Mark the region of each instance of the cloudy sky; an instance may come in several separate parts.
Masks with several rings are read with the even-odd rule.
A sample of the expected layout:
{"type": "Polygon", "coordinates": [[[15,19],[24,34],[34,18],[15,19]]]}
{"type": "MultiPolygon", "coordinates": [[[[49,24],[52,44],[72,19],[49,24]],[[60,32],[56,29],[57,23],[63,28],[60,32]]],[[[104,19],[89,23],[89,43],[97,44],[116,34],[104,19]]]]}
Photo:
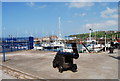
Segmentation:
{"type": "Polygon", "coordinates": [[[118,3],[116,2],[67,2],[69,3],[65,2],[3,2],[2,7],[2,14],[3,30],[4,36],[12,35],[15,36],[29,36],[31,35],[39,37],[49,35],[58,35],[59,28],[58,25],[58,19],[60,16],[60,29],[62,36],[67,36],[67,35],[83,33],[89,32],[89,28],[92,28],[94,32],[95,31],[100,31],[117,30],[118,28],[118,3]]]}

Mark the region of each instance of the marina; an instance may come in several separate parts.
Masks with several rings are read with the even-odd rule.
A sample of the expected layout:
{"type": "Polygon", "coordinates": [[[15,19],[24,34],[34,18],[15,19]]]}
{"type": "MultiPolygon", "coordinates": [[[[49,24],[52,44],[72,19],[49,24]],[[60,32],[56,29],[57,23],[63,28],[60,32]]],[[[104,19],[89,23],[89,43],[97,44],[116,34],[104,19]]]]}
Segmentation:
{"type": "Polygon", "coordinates": [[[66,78],[73,79],[99,79],[108,79],[106,78],[113,79],[117,79],[118,77],[118,67],[119,55],[118,55],[120,47],[120,42],[119,37],[114,38],[114,40],[109,41],[105,39],[101,42],[99,41],[102,39],[96,40],[92,40],[91,36],[90,38],[89,36],[87,40],[82,40],[78,38],[72,39],[64,39],[60,40],[58,36],[52,36],[57,38],[53,39],[50,39],[51,35],[48,40],[43,40],[43,38],[25,37],[16,37],[6,38],[2,38],[1,43],[1,50],[0,57],[2,58],[1,61],[3,61],[1,65],[3,68],[3,72],[9,74],[9,75],[18,79],[31,79],[29,78],[36,79],[68,79],[66,78]]]}
{"type": "Polygon", "coordinates": [[[1,78],[11,79],[28,80],[28,81],[41,80],[46,81],[46,79],[50,80],[54,80],[58,79],[62,81],[67,79],[74,80],[78,79],[78,81],[81,79],[91,80],[96,79],[106,79],[104,80],[110,79],[114,80],[119,78],[119,63],[120,58],[119,54],[120,50],[120,33],[118,19],[119,7],[120,7],[118,2],[79,2],[75,1],[71,2],[33,2],[35,1],[29,2],[12,2],[3,2],[2,5],[2,26],[0,36],[0,62],[1,60],[0,67],[0,72],[4,75],[0,77],[1,78]]]}
{"type": "MultiPolygon", "coordinates": [[[[36,41],[36,38],[32,37],[29,37],[27,38],[31,40],[29,41],[27,41],[23,38],[20,42],[19,38],[17,38],[14,40],[9,41],[6,39],[0,44],[3,45],[1,48],[5,47],[4,48],[4,52],[3,50],[1,54],[0,52],[0,57],[2,57],[1,61],[4,61],[2,62],[3,72],[4,72],[15,78],[20,79],[25,79],[25,77],[30,77],[26,79],[32,78],[35,79],[68,79],[66,78],[73,79],[94,79],[108,79],[106,78],[113,79],[117,79],[118,77],[118,66],[119,54],[118,56],[119,48],[119,39],[116,39],[117,43],[118,43],[116,48],[116,44],[109,44],[107,48],[106,46],[106,51],[104,44],[98,44],[90,42],[87,43],[89,44],[85,44],[88,42],[83,42],[78,39],[70,40],[59,40],[52,42],[44,42],[36,41]],[[52,63],[57,53],[62,52],[60,53],[71,55],[69,54],[74,54],[74,49],[75,49],[77,48],[78,52],[79,58],[73,61],[77,64],[77,72],[73,72],[69,70],[66,70],[61,73],[57,72],[59,68],[52,68],[54,67],[52,63]],[[20,49],[13,50],[15,49],[15,46],[17,46],[21,45],[21,41],[23,46],[22,45],[20,49]],[[73,46],[70,44],[76,44],[77,47],[71,47],[73,46]],[[12,51],[6,51],[7,48],[11,50],[12,48],[12,51]],[[25,49],[22,48],[26,45],[27,48],[25,49]],[[110,47],[114,47],[113,50],[111,49],[110,48],[110,47]],[[102,51],[96,51],[97,49],[102,51]],[[18,72],[17,74],[13,72],[18,72]],[[18,42],[17,39],[19,40],[18,42]],[[49,44],[47,45],[44,44],[49,44]],[[13,70],[11,71],[8,70],[13,70]],[[22,71],[22,75],[21,73],[22,71]],[[27,72],[27,76],[26,74],[27,72]]],[[[53,41],[51,40],[50,40],[48,41],[53,41]]]]}

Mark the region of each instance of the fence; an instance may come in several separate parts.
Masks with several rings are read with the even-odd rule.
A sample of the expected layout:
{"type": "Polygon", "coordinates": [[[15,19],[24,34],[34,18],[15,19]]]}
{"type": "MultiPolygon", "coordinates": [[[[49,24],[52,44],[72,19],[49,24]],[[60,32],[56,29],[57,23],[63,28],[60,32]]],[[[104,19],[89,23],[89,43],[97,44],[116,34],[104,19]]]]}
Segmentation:
{"type": "Polygon", "coordinates": [[[34,38],[32,37],[10,37],[8,38],[1,38],[0,41],[1,39],[0,45],[1,43],[0,47],[1,45],[0,49],[0,53],[1,52],[5,51],[3,52],[9,52],[21,50],[27,50],[35,48],[33,46],[33,42],[34,38]]]}

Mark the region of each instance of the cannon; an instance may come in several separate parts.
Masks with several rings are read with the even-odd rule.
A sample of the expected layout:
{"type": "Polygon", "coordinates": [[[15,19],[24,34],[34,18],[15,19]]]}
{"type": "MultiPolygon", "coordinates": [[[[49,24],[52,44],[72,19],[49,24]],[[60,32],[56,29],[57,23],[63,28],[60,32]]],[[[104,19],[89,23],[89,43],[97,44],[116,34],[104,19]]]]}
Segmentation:
{"type": "Polygon", "coordinates": [[[55,56],[53,60],[53,67],[56,68],[56,66],[61,74],[64,70],[69,70],[67,69],[74,71],[72,72],[77,72],[77,65],[75,64],[73,64],[73,59],[78,59],[79,57],[79,55],[77,49],[76,43],[71,43],[73,51],[73,53],[67,52],[62,52],[58,51],[55,56]]]}

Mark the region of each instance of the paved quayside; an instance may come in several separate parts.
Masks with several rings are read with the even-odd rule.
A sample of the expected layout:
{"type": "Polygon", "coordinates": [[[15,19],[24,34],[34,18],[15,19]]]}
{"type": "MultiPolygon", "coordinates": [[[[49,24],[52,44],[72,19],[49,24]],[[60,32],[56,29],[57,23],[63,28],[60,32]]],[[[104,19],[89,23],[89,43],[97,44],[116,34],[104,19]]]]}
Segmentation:
{"type": "Polygon", "coordinates": [[[29,74],[41,79],[118,79],[118,59],[112,57],[116,57],[118,54],[117,50],[114,54],[108,54],[108,52],[103,53],[95,54],[80,53],[80,58],[73,61],[77,64],[78,68],[78,72],[75,72],[75,73],[69,70],[67,71],[62,72],[64,73],[59,73],[57,68],[53,68],[52,66],[52,62],[54,57],[56,53],[57,52],[48,52],[40,51],[31,50],[27,51],[23,51],[8,53],[6,54],[7,60],[7,61],[2,64],[5,66],[7,66],[16,70],[29,74]]]}

